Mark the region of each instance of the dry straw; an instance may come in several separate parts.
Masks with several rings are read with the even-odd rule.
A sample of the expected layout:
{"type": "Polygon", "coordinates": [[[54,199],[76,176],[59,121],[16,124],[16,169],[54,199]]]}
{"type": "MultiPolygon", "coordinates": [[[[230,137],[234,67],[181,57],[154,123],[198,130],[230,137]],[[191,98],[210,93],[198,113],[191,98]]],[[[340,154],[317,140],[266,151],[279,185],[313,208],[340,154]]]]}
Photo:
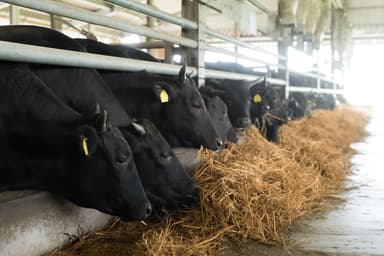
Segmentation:
{"type": "Polygon", "coordinates": [[[294,220],[310,211],[321,207],[327,197],[331,196],[341,188],[341,182],[349,170],[348,161],[351,153],[350,144],[364,137],[364,129],[367,119],[364,115],[346,107],[335,111],[316,111],[311,117],[292,122],[282,128],[280,134],[281,140],[278,145],[267,142],[254,127],[247,130],[245,139],[237,145],[231,145],[218,154],[208,150],[201,150],[200,157],[206,164],[196,172],[196,177],[202,189],[201,208],[187,211],[164,219],[159,222],[137,223],[126,223],[116,222],[106,230],[92,234],[72,245],[65,250],[54,252],[54,256],[83,255],[157,255],[219,255],[231,242],[252,239],[263,242],[286,244],[289,228],[294,220]]]}

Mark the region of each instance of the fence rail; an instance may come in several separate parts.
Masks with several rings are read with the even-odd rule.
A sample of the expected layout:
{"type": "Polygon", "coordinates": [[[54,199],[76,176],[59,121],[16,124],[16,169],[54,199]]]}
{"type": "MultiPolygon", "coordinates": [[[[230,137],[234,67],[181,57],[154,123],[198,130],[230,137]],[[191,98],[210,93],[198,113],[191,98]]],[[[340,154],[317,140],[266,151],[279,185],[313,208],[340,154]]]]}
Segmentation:
{"type": "MultiPolygon", "coordinates": [[[[175,36],[146,27],[128,24],[128,23],[90,11],[75,7],[68,4],[51,0],[3,0],[3,2],[78,20],[92,24],[99,25],[123,31],[138,34],[150,38],[158,39],[172,44],[176,44],[191,48],[202,49],[252,61],[265,64],[267,66],[276,67],[287,72],[286,79],[282,80],[273,78],[269,78],[270,82],[276,84],[286,86],[286,91],[288,96],[289,91],[310,91],[331,93],[338,94],[343,93],[342,90],[336,90],[334,78],[328,78],[318,74],[297,72],[284,65],[262,60],[255,53],[255,56],[247,56],[231,51],[212,46],[206,43],[190,39],[185,37],[175,36]],[[288,77],[290,73],[294,73],[307,77],[311,77],[317,80],[317,88],[306,88],[290,86],[288,77]],[[325,81],[333,83],[335,89],[320,89],[320,81],[325,81]]],[[[109,56],[74,52],[63,50],[26,45],[0,41],[0,58],[4,60],[23,61],[61,65],[86,67],[92,68],[135,71],[145,69],[150,72],[164,74],[177,74],[181,66],[171,64],[157,63],[143,61],[124,58],[110,57],[109,56]]],[[[200,27],[198,22],[183,18],[180,18],[147,5],[142,4],[129,0],[107,0],[106,2],[163,20],[190,30],[198,30],[208,36],[217,38],[226,42],[231,43],[238,47],[247,48],[260,53],[274,57],[278,60],[286,61],[285,56],[280,56],[235,38],[223,35],[203,26],[200,27]]],[[[205,77],[212,78],[220,78],[243,79],[250,80],[259,78],[258,76],[211,70],[203,70],[205,77]]],[[[189,72],[193,71],[196,75],[198,69],[195,67],[188,67],[189,72]]],[[[253,4],[258,1],[252,0],[253,4]]],[[[199,71],[203,68],[199,66],[199,71]]]]}

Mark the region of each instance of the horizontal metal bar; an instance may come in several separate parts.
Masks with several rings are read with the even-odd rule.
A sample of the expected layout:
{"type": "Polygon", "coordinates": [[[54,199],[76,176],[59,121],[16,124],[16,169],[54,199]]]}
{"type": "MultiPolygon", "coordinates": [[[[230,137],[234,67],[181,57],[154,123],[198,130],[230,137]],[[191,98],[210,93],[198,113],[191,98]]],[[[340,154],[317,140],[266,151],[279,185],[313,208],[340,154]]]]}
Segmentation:
{"type": "Polygon", "coordinates": [[[284,80],[279,79],[275,78],[268,78],[267,81],[272,84],[275,85],[286,86],[286,81],[284,80]]]}
{"type": "Polygon", "coordinates": [[[79,8],[77,8],[67,4],[55,1],[49,0],[2,0],[4,2],[38,10],[70,18],[79,20],[90,23],[124,31],[162,40],[174,43],[193,48],[197,48],[197,42],[193,40],[181,37],[175,36],[170,35],[163,32],[158,32],[152,29],[140,26],[131,25],[124,21],[121,21],[79,8]]]}
{"type": "MultiPolygon", "coordinates": [[[[0,60],[21,62],[25,62],[56,65],[67,66],[101,69],[125,71],[136,71],[147,70],[148,72],[161,74],[174,75],[178,74],[181,66],[133,59],[94,54],[51,48],[23,44],[4,41],[0,41],[0,60]]],[[[206,77],[211,78],[241,80],[255,80],[261,78],[258,76],[220,71],[207,69],[205,72],[206,77]]],[[[342,94],[344,90],[323,89],[296,87],[289,87],[289,91],[316,91],[330,93],[342,94]]],[[[278,79],[269,78],[269,82],[276,84],[285,82],[278,79]]],[[[192,72],[196,74],[197,69],[193,67],[187,67],[187,72],[192,72]]]]}
{"type": "Polygon", "coordinates": [[[230,42],[238,46],[251,49],[257,51],[261,52],[268,55],[273,56],[282,60],[285,60],[286,58],[282,56],[279,56],[273,53],[260,48],[243,42],[237,39],[223,35],[214,31],[207,29],[205,29],[205,33],[210,36],[218,38],[225,41],[230,42]]]}
{"type": "MultiPolygon", "coordinates": [[[[147,70],[148,72],[155,73],[173,75],[177,75],[181,67],[182,66],[160,63],[124,58],[95,54],[51,48],[29,45],[4,41],[0,41],[0,59],[3,60],[46,64],[81,67],[88,68],[102,69],[126,71],[134,71],[147,70]]],[[[188,67],[186,71],[195,73],[198,71],[193,67],[188,67]]]]}
{"type": "Polygon", "coordinates": [[[299,87],[295,86],[289,86],[288,89],[291,92],[308,92],[321,93],[338,94],[344,94],[344,90],[337,89],[333,89],[315,88],[299,87]]]}
{"type": "Polygon", "coordinates": [[[213,70],[209,69],[206,69],[205,71],[205,75],[207,78],[222,79],[242,80],[256,80],[260,78],[262,76],[258,76],[243,74],[230,72],[213,70]]]}
{"type": "MultiPolygon", "coordinates": [[[[222,79],[242,80],[249,80],[251,81],[256,80],[261,78],[263,76],[259,76],[244,74],[230,72],[213,70],[209,69],[206,69],[205,72],[207,78],[222,79]]],[[[277,79],[275,78],[267,78],[267,81],[275,85],[285,86],[286,84],[284,80],[277,79]]]]}
{"type": "Polygon", "coordinates": [[[137,2],[129,0],[106,0],[106,2],[109,2],[113,4],[133,10],[153,17],[178,25],[185,28],[196,30],[198,26],[197,23],[190,20],[184,18],[180,18],[147,5],[141,4],[137,2]]]}

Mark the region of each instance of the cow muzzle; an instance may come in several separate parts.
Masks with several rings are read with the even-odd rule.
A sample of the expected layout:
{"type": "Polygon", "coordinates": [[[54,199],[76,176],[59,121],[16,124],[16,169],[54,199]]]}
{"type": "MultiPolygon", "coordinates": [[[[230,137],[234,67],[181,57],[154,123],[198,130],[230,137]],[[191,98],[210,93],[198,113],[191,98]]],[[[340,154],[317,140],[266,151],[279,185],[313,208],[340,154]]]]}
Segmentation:
{"type": "Polygon", "coordinates": [[[249,117],[244,117],[242,118],[238,118],[237,121],[238,128],[245,128],[249,126],[251,126],[251,121],[249,117]]]}

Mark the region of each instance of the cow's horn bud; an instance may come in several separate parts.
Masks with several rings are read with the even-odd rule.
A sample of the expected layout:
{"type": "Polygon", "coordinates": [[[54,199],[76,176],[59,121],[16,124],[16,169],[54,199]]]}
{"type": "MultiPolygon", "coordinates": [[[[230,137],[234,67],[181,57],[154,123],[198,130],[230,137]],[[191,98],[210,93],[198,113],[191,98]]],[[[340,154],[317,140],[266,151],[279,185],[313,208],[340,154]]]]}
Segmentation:
{"type": "Polygon", "coordinates": [[[132,125],[137,132],[142,136],[144,136],[146,132],[145,131],[144,127],[139,124],[135,122],[132,122],[132,125]]]}
{"type": "Polygon", "coordinates": [[[100,131],[105,132],[107,131],[107,112],[108,111],[104,110],[103,121],[102,126],[102,130],[100,131]]]}
{"type": "Polygon", "coordinates": [[[100,105],[98,104],[96,104],[96,107],[95,114],[100,114],[101,113],[100,109],[100,105]]]}

